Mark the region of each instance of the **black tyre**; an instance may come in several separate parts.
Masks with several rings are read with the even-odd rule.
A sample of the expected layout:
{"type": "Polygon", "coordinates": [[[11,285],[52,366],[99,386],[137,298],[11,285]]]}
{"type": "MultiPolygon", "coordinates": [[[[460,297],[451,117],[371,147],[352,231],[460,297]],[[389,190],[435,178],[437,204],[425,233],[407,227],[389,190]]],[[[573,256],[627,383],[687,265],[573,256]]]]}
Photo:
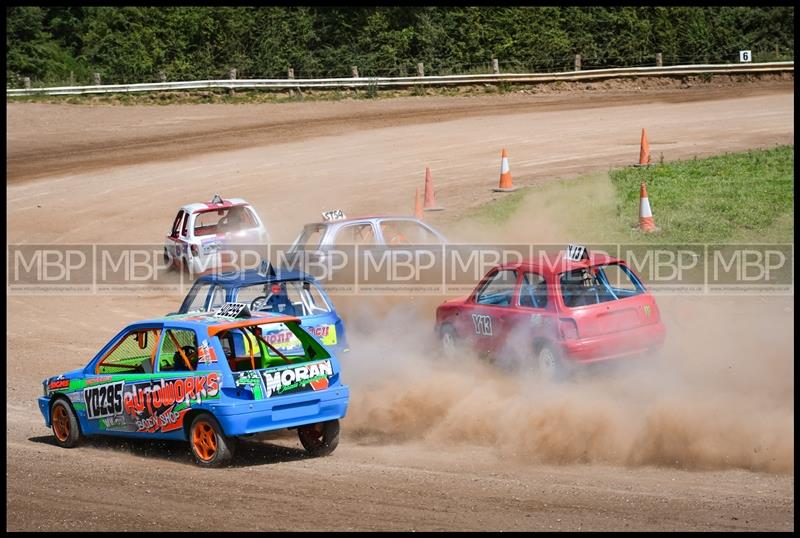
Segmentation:
{"type": "Polygon", "coordinates": [[[317,457],[326,456],[332,453],[338,445],[340,429],[339,420],[335,419],[330,421],[306,425],[297,428],[299,438],[302,445],[309,454],[317,457]]]}
{"type": "Polygon", "coordinates": [[[538,372],[542,379],[549,382],[553,382],[563,380],[566,375],[566,368],[560,353],[551,344],[545,344],[540,347],[536,356],[538,372]]]}
{"type": "Polygon", "coordinates": [[[440,330],[440,341],[443,355],[447,358],[456,358],[459,354],[459,346],[457,338],[457,334],[453,326],[448,324],[443,324],[440,330]]]}
{"type": "Polygon", "coordinates": [[[191,450],[197,464],[202,467],[219,467],[229,464],[233,457],[235,445],[231,439],[225,436],[217,420],[210,413],[203,413],[196,416],[192,421],[189,431],[189,442],[191,450]]]}
{"type": "Polygon", "coordinates": [[[57,444],[64,448],[71,448],[79,444],[82,439],[80,428],[77,417],[71,405],[63,399],[60,398],[54,401],[51,408],[51,423],[53,431],[57,444]]]}

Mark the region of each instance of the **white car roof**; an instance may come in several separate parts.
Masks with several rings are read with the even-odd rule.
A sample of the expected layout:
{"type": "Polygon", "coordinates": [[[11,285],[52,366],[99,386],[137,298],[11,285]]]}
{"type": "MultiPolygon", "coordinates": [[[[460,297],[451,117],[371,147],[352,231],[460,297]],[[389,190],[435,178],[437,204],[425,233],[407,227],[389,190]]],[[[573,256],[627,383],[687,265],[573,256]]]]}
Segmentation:
{"type": "Polygon", "coordinates": [[[184,205],[180,208],[186,212],[193,213],[199,211],[218,209],[222,209],[233,206],[242,205],[250,205],[248,202],[240,198],[231,198],[227,199],[223,199],[223,203],[219,204],[209,202],[198,202],[184,205]]]}

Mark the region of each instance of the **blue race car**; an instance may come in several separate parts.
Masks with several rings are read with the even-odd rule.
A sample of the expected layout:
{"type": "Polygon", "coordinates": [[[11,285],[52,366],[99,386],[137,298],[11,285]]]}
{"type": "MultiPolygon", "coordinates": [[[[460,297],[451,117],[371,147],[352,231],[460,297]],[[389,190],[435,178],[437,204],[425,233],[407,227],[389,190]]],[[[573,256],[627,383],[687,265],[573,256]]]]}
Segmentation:
{"type": "Polygon", "coordinates": [[[301,443],[310,455],[323,456],[332,453],[339,441],[339,419],[346,415],[350,389],[341,383],[339,363],[329,351],[301,327],[297,317],[250,312],[246,304],[226,303],[216,314],[202,313],[175,315],[131,324],[113,338],[86,366],[43,381],[44,395],[37,400],[46,425],[52,428],[58,445],[67,448],[77,445],[84,436],[107,435],[142,438],[187,440],[196,461],[200,466],[214,467],[226,464],[233,458],[236,437],[284,428],[297,429],[301,443]]]}
{"type": "Polygon", "coordinates": [[[185,298],[178,312],[182,314],[190,312],[213,312],[226,302],[246,303],[251,312],[267,312],[295,316],[301,320],[304,328],[337,354],[349,351],[344,325],[330,298],[314,277],[304,272],[294,271],[275,272],[271,265],[264,264],[259,270],[254,269],[208,274],[197,279],[185,298]]]}

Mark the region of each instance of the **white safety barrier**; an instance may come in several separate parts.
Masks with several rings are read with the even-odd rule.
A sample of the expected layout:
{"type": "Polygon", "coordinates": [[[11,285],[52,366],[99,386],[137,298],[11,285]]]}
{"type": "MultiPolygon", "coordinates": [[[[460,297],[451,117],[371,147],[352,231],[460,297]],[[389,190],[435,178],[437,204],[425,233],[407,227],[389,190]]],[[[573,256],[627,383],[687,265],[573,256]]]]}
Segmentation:
{"type": "Polygon", "coordinates": [[[374,87],[379,88],[394,87],[456,85],[510,83],[527,83],[561,81],[574,81],[641,76],[699,75],[709,73],[732,74],[743,74],[793,71],[793,61],[764,63],[732,64],[681,65],[662,67],[615,68],[551,73],[450,75],[446,76],[388,77],[371,77],[315,79],[231,79],[115,85],[107,85],[14,89],[7,89],[7,96],[18,96],[42,94],[51,95],[146,92],[151,91],[207,89],[215,88],[236,89],[270,89],[355,88],[374,87]]]}

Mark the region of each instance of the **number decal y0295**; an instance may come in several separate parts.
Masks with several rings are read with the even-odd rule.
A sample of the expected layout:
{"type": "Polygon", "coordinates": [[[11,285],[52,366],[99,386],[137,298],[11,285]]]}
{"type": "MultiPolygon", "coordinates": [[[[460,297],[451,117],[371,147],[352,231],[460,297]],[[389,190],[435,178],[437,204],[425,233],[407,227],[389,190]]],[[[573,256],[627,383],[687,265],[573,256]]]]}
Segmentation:
{"type": "Polygon", "coordinates": [[[83,390],[84,399],[87,415],[90,420],[122,414],[123,408],[123,395],[124,381],[120,382],[90,387],[83,390]]]}

